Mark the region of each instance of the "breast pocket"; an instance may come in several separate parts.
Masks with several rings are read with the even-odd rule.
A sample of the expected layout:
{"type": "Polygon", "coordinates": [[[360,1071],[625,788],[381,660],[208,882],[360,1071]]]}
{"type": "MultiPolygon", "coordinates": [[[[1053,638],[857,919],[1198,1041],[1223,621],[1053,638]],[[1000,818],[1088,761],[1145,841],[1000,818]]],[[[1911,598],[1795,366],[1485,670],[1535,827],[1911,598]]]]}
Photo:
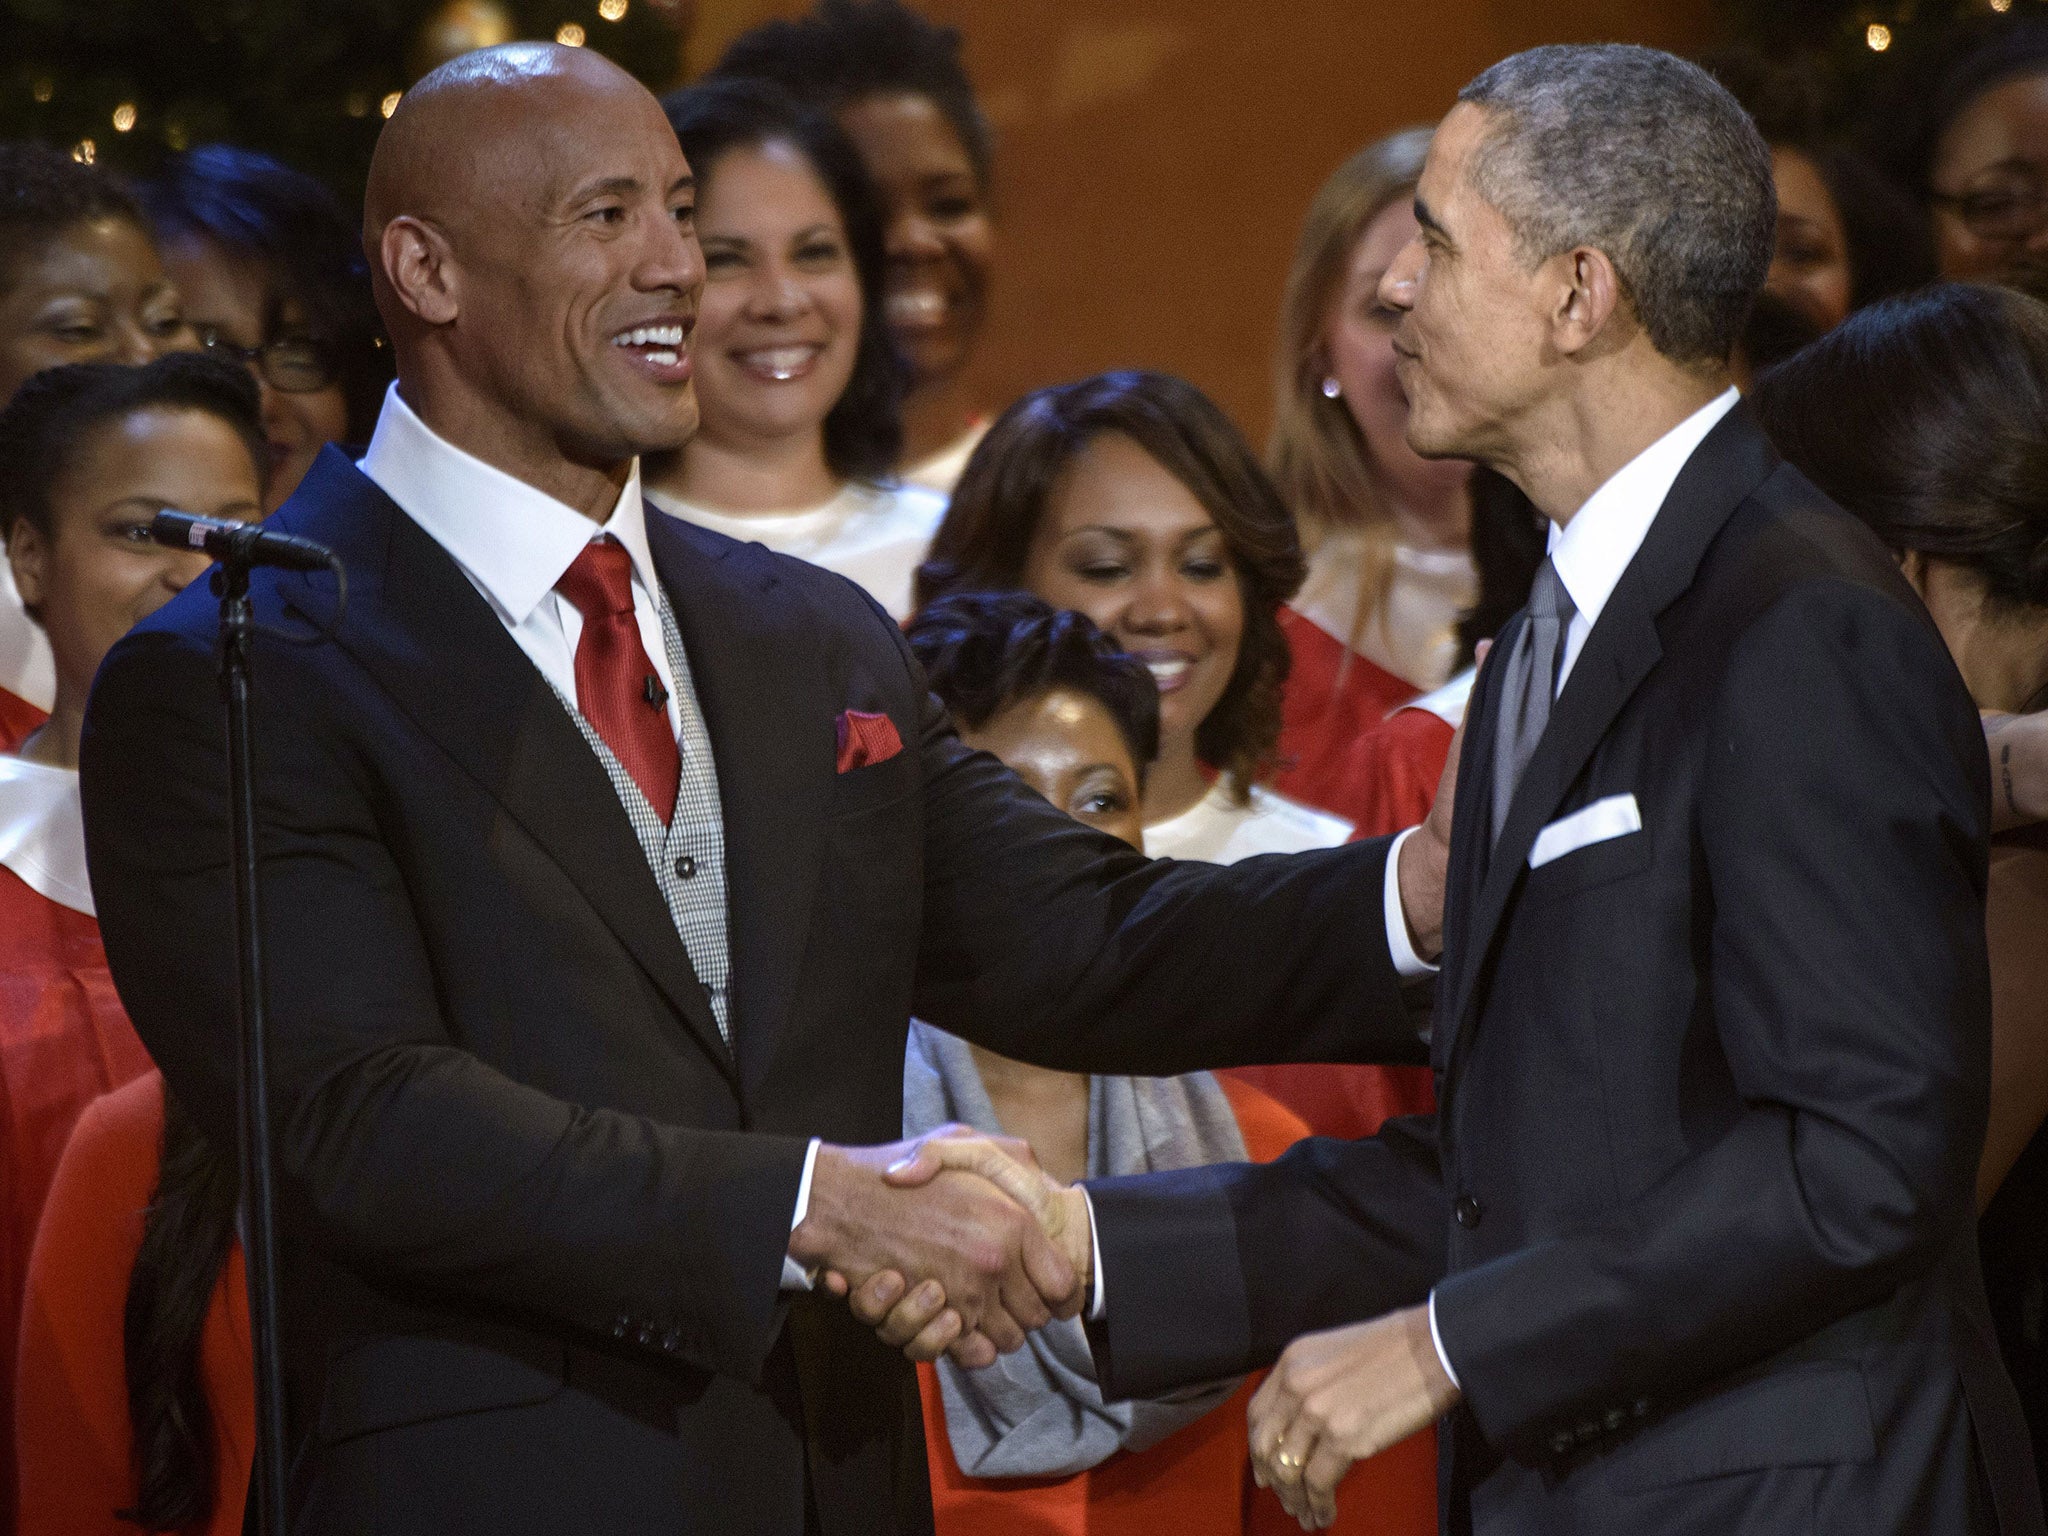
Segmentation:
{"type": "Polygon", "coordinates": [[[1529,897],[1563,897],[1639,873],[1651,867],[1653,851],[1653,829],[1639,822],[1634,828],[1605,831],[1601,835],[1559,851],[1556,843],[1542,850],[1547,856],[1539,863],[1535,862],[1537,850],[1532,848],[1532,866],[1527,877],[1526,892],[1529,897]]]}

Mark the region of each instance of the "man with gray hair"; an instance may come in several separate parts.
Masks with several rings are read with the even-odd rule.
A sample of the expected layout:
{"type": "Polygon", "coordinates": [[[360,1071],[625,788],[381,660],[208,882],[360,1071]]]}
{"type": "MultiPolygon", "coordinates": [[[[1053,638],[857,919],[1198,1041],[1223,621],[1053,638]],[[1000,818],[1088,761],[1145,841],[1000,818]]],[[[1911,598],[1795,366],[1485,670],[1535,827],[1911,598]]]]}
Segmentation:
{"type": "MultiPolygon", "coordinates": [[[[1329,1525],[1346,1469],[1441,1416],[1446,1532],[2041,1532],[2043,1519],[2016,1400],[1993,1351],[1973,1240],[1971,1189],[1987,1112],[1989,1036],[1983,917],[1987,786],[1981,730],[1941,641],[1881,545],[1777,457],[1729,385],[1728,356],[1770,260],[1775,212],[1768,150],[1733,99],[1695,66],[1646,48],[1542,47],[1498,64],[1469,85],[1436,134],[1415,202],[1420,232],[1383,278],[1416,449],[1489,463],[1521,486],[1554,525],[1529,606],[1501,632],[1474,691],[1461,763],[1433,1041],[1440,1110],[1359,1143],[1306,1142],[1279,1162],[1102,1182],[1044,1197],[1042,1217],[1091,1279],[1090,1332],[1106,1396],[1142,1396],[1277,1363],[1250,1410],[1254,1470],[1306,1525],[1329,1525]],[[1433,1232],[1442,1262],[1433,1286],[1402,1280],[1400,1217],[1425,1179],[1438,1184],[1433,1232]]],[[[993,1162],[963,1144],[924,1161],[993,1162]]]]}

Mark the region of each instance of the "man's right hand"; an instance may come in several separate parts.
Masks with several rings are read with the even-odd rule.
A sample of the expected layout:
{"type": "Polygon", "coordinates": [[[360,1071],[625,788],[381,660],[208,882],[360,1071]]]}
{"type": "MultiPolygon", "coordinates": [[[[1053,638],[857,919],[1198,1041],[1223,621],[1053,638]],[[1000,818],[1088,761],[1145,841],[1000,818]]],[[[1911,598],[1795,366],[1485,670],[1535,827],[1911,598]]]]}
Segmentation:
{"type": "MultiPolygon", "coordinates": [[[[884,1339],[921,1359],[947,1352],[962,1366],[976,1369],[1021,1346],[1028,1331],[1079,1312],[1085,1292],[1075,1264],[1051,1242],[1031,1210],[975,1171],[969,1157],[922,1159],[920,1153],[957,1134],[951,1128],[917,1140],[877,1147],[820,1146],[806,1216],[792,1233],[788,1251],[798,1263],[840,1277],[866,1304],[855,1311],[873,1323],[902,1304],[937,1300],[929,1318],[906,1336],[885,1326],[884,1339]],[[910,1178],[886,1178],[892,1167],[916,1170],[910,1178]]],[[[962,1144],[990,1148],[1006,1167],[1017,1167],[1014,1155],[977,1136],[962,1144]]]]}
{"type": "MultiPolygon", "coordinates": [[[[1408,925],[1411,944],[1419,958],[1433,964],[1441,954],[1444,910],[1455,803],[1455,791],[1468,710],[1454,733],[1436,796],[1424,823],[1401,845],[1397,874],[1402,907],[1408,925]]],[[[1475,667],[1483,666],[1493,642],[1483,639],[1476,647],[1475,667]]]]}
{"type": "MultiPolygon", "coordinates": [[[[951,1126],[919,1140],[915,1154],[886,1170],[889,1183],[904,1188],[920,1187],[949,1171],[985,1179],[1028,1210],[1078,1276],[1077,1294],[1084,1298],[1092,1292],[1093,1237],[1088,1202],[1078,1187],[1060,1185],[1040,1169],[1027,1144],[951,1126]]],[[[959,1351],[947,1346],[958,1326],[942,1288],[931,1282],[908,1288],[900,1274],[882,1270],[851,1291],[850,1304],[856,1316],[876,1329],[884,1342],[903,1349],[912,1359],[927,1360],[949,1351],[959,1361],[959,1351]]]]}

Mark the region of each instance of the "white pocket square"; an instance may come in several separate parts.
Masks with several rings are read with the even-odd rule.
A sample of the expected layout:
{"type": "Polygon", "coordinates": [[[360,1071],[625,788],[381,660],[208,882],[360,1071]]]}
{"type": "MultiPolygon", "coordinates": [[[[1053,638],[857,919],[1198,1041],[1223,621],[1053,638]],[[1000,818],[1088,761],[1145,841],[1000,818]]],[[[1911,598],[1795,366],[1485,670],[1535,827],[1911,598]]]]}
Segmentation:
{"type": "Polygon", "coordinates": [[[1631,792],[1598,799],[1544,827],[1533,843],[1527,862],[1532,870],[1589,845],[1641,831],[1642,823],[1637,801],[1631,792]]]}

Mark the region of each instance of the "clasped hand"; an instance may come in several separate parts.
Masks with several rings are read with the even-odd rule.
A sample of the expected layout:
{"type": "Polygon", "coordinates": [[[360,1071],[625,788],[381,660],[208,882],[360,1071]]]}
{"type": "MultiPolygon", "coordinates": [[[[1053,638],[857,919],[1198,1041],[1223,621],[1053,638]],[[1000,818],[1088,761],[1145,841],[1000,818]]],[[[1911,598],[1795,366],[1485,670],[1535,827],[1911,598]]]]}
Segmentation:
{"type": "Polygon", "coordinates": [[[1460,1396],[1441,1364],[1430,1335],[1427,1307],[1415,1307],[1366,1322],[1302,1336],[1290,1344],[1253,1398],[1247,1414],[1254,1480],[1274,1490],[1285,1507],[1305,1528],[1327,1528],[1336,1518],[1335,1490],[1352,1465],[1418,1432],[1453,1407],[1460,1396]]]}
{"type": "Polygon", "coordinates": [[[788,1252],[801,1264],[818,1270],[829,1292],[848,1297],[854,1314],[915,1361],[948,1354],[960,1365],[976,1369],[1021,1346],[1028,1332],[1079,1312],[1088,1291],[1091,1245],[1083,1196],[1048,1179],[1023,1141],[982,1135],[963,1126],[948,1126],[911,1141],[867,1148],[820,1146],[806,1219],[793,1231],[788,1252]]]}

